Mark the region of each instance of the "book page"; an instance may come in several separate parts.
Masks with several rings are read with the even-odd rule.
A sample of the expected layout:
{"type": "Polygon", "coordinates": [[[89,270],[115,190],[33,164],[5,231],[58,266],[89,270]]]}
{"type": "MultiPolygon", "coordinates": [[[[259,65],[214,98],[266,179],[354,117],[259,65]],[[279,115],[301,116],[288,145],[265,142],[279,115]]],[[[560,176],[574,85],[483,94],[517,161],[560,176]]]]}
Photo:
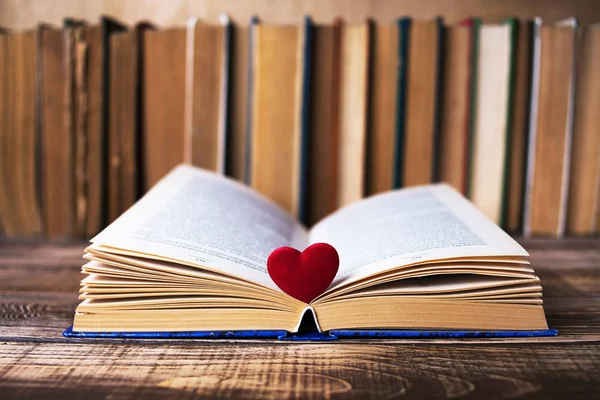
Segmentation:
{"type": "Polygon", "coordinates": [[[528,256],[527,252],[515,241],[461,195],[448,185],[440,184],[410,188],[384,193],[355,203],[339,210],[313,227],[309,234],[309,243],[325,242],[334,246],[340,255],[340,268],[331,288],[336,288],[354,281],[401,266],[441,259],[480,256],[528,256]]]}
{"type": "Polygon", "coordinates": [[[139,201],[91,241],[96,244],[188,262],[207,269],[238,277],[271,288],[279,290],[269,277],[266,266],[267,259],[272,250],[281,246],[289,246],[304,250],[307,243],[307,233],[304,227],[274,203],[239,183],[219,175],[186,165],[180,165],[168,174],[139,201]]]}

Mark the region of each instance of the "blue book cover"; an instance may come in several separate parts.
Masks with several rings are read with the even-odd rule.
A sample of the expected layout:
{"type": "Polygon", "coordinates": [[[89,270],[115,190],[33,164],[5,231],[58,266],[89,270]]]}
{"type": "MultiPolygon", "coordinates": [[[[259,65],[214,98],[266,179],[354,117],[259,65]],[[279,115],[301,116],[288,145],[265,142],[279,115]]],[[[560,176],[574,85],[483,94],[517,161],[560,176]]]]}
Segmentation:
{"type": "Polygon", "coordinates": [[[458,339],[481,338],[525,338],[555,336],[559,333],[556,329],[521,331],[484,331],[462,330],[386,330],[382,329],[364,330],[333,330],[326,332],[313,331],[294,333],[283,330],[254,330],[232,331],[199,331],[177,332],[76,332],[72,326],[63,331],[63,336],[70,338],[134,339],[274,339],[292,341],[329,341],[342,339],[429,339],[452,338],[458,339]]]}

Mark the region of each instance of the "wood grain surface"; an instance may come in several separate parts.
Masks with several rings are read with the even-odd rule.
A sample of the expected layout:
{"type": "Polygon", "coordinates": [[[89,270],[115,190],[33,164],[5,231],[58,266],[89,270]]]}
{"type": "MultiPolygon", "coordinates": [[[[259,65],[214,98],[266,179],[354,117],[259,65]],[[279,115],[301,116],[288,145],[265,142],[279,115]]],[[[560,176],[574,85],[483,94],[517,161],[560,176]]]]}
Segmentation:
{"type": "Polygon", "coordinates": [[[56,245],[28,243],[0,243],[0,398],[62,398],[106,399],[237,398],[281,399],[286,398],[346,398],[357,399],[380,398],[600,398],[600,239],[568,239],[563,241],[540,240],[521,241],[531,254],[532,264],[542,281],[546,313],[550,326],[561,331],[558,337],[533,339],[393,340],[352,340],[324,343],[294,343],[271,340],[112,340],[66,339],[60,334],[71,322],[76,305],[84,243],[56,245]]]}

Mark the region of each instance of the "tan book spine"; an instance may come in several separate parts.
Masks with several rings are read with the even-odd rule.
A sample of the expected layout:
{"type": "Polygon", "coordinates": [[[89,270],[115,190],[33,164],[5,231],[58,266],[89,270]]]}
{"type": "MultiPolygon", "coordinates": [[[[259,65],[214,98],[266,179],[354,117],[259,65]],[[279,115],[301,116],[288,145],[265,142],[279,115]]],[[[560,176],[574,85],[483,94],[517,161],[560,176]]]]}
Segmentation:
{"type": "Polygon", "coordinates": [[[193,44],[188,46],[188,51],[192,50],[191,58],[192,66],[188,72],[192,75],[188,81],[191,85],[191,123],[189,154],[188,160],[194,165],[214,171],[224,173],[224,167],[224,127],[222,119],[223,95],[223,84],[225,69],[225,59],[224,46],[225,34],[223,26],[214,26],[198,21],[192,27],[188,28],[193,30],[191,38],[193,44]]]}
{"type": "Polygon", "coordinates": [[[299,48],[302,44],[301,30],[296,26],[257,25],[256,30],[256,45],[254,63],[254,75],[252,129],[251,174],[250,183],[254,189],[270,198],[295,216],[299,210],[298,183],[300,170],[299,159],[299,107],[299,86],[297,80],[301,78],[301,61],[299,48]]]}
{"type": "Polygon", "coordinates": [[[337,185],[338,192],[337,196],[338,208],[361,199],[364,193],[365,185],[365,171],[368,87],[369,75],[370,30],[369,22],[356,25],[345,25],[342,30],[341,58],[342,62],[340,88],[339,140],[338,144],[339,156],[337,185]]]}
{"type": "Polygon", "coordinates": [[[435,21],[427,22],[413,21],[411,25],[409,43],[406,116],[404,139],[403,186],[410,186],[431,183],[433,174],[434,140],[436,85],[436,77],[438,50],[438,27],[435,21]]]}
{"type": "Polygon", "coordinates": [[[396,111],[396,94],[399,63],[398,50],[399,30],[397,24],[390,25],[379,25],[375,28],[373,52],[372,88],[370,98],[372,114],[371,119],[371,125],[369,129],[369,139],[367,163],[367,194],[375,194],[393,189],[394,162],[396,145],[395,131],[396,111]]]}
{"type": "Polygon", "coordinates": [[[185,128],[185,78],[186,32],[185,28],[171,28],[162,30],[148,30],[143,32],[143,83],[144,87],[143,112],[144,141],[143,150],[144,189],[148,190],[174,167],[184,160],[185,148],[184,134],[185,128]]]}
{"type": "Polygon", "coordinates": [[[15,207],[11,209],[15,214],[14,235],[19,236],[31,236],[40,234],[42,229],[41,218],[41,208],[39,203],[37,171],[37,161],[36,116],[36,31],[26,31],[9,35],[8,46],[8,58],[12,65],[8,78],[10,107],[9,109],[8,140],[7,144],[10,173],[8,177],[9,187],[9,200],[15,207]]]}
{"type": "Polygon", "coordinates": [[[440,143],[440,153],[439,176],[441,181],[450,184],[457,190],[464,194],[466,187],[465,157],[467,157],[465,143],[467,139],[468,129],[469,98],[471,35],[471,26],[448,26],[445,31],[445,55],[442,100],[440,143]]]}
{"type": "Polygon", "coordinates": [[[571,115],[574,73],[573,69],[574,59],[574,28],[570,26],[543,26],[541,30],[541,63],[539,105],[537,123],[537,130],[531,210],[531,232],[535,234],[561,236],[564,232],[566,205],[566,192],[568,185],[568,173],[572,127],[571,115]]]}
{"type": "Polygon", "coordinates": [[[597,229],[600,186],[600,26],[582,29],[579,33],[579,46],[577,57],[578,66],[573,143],[569,199],[568,204],[567,229],[569,233],[581,235],[594,233],[597,229]]]}

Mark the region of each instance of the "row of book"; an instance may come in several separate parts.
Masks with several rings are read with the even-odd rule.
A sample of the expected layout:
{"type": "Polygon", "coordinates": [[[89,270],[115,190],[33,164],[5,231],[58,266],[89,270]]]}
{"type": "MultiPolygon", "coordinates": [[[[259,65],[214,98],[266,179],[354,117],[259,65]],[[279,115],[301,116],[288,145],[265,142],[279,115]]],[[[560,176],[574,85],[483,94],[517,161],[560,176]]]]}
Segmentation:
{"type": "Polygon", "coordinates": [[[445,181],[469,197],[486,214],[509,232],[540,235],[593,234],[600,222],[600,26],[579,27],[574,18],[554,23],[513,18],[491,25],[473,17],[457,24],[401,18],[396,24],[382,25],[369,20],[356,25],[337,20],[328,25],[314,25],[309,16],[299,25],[270,25],[253,18],[249,24],[234,24],[225,15],[218,25],[191,18],[185,27],[157,28],[145,22],[130,28],[106,16],[97,25],[67,18],[63,27],[40,25],[36,30],[0,33],[0,227],[5,237],[44,236],[52,238],[89,237],[120,215],[173,167],[183,161],[225,174],[254,187],[309,225],[340,208],[363,197],[396,188],[445,181]]]}

